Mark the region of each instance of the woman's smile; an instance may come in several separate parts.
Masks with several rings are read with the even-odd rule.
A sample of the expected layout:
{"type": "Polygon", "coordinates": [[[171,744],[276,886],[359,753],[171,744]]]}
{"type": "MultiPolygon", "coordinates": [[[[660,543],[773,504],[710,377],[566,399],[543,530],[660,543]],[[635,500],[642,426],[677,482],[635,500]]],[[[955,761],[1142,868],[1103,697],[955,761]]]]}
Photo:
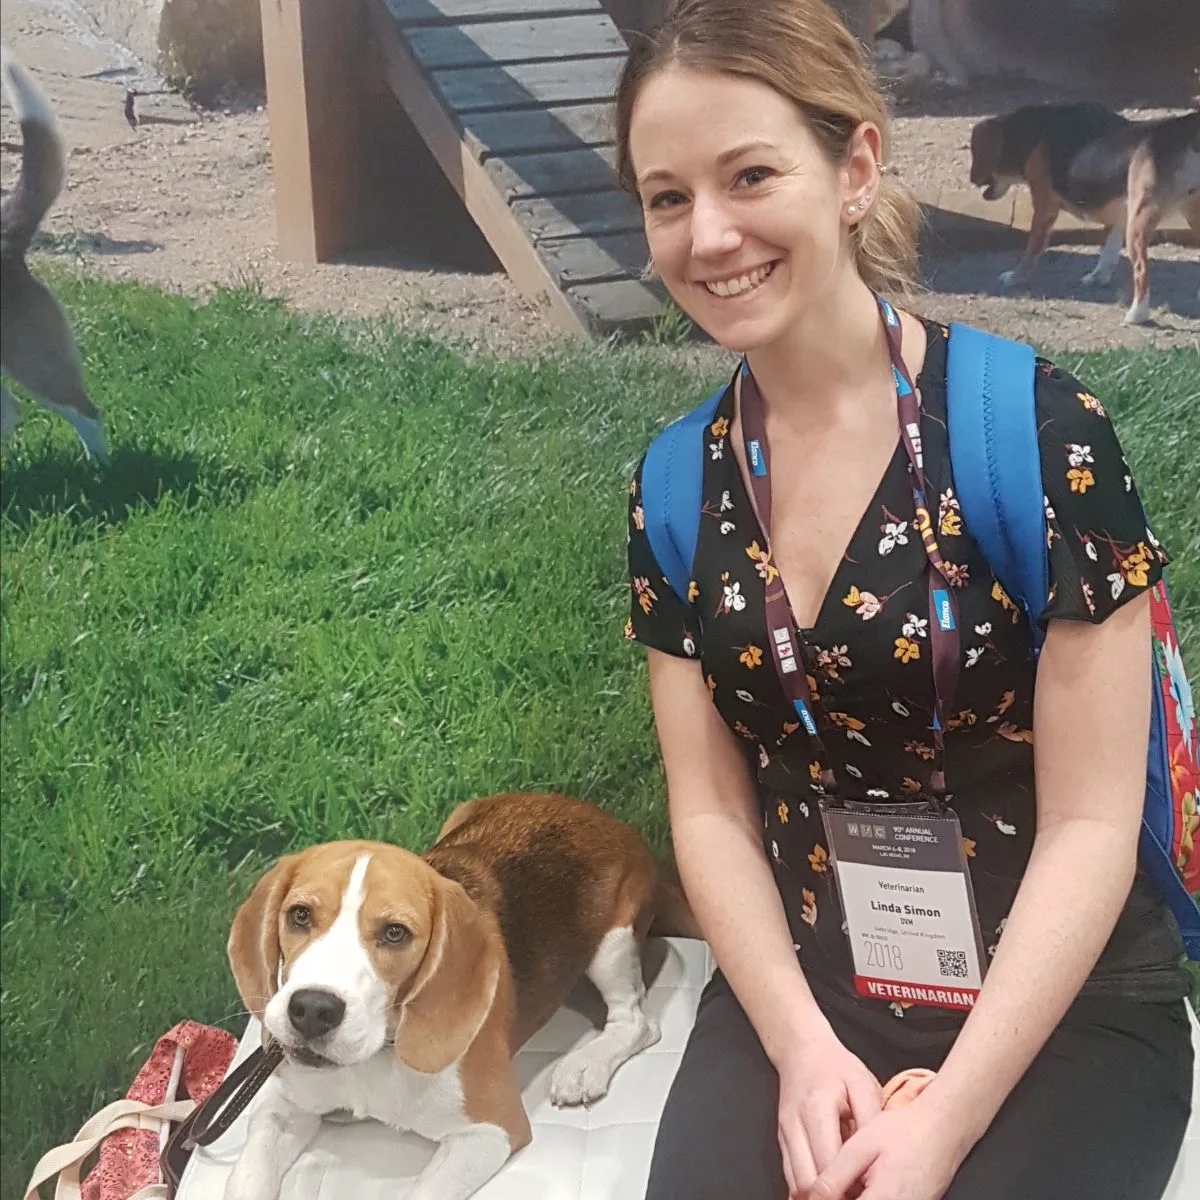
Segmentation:
{"type": "Polygon", "coordinates": [[[711,296],[722,299],[739,299],[757,291],[773,273],[780,260],[776,259],[738,274],[700,280],[702,285],[711,296]]]}

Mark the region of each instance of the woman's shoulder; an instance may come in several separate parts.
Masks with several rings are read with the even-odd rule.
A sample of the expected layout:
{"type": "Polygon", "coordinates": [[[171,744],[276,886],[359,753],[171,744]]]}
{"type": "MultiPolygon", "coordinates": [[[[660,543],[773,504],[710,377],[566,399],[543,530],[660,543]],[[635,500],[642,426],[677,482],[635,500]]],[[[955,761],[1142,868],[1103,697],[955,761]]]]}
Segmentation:
{"type": "Polygon", "coordinates": [[[655,447],[677,450],[690,439],[694,439],[694,445],[699,450],[706,436],[723,439],[732,425],[734,413],[732,387],[726,382],[704,394],[703,398],[658,430],[651,439],[641,463],[644,467],[645,459],[655,447]]]}
{"type": "MultiPolygon", "coordinates": [[[[1048,357],[1038,354],[1035,357],[1034,389],[1039,413],[1064,409],[1071,411],[1080,406],[1094,415],[1105,416],[1103,407],[1079,379],[1048,357]]],[[[925,386],[931,386],[940,391],[946,387],[949,356],[948,350],[953,328],[949,325],[921,314],[915,314],[921,322],[926,332],[927,346],[920,382],[925,386]]]]}

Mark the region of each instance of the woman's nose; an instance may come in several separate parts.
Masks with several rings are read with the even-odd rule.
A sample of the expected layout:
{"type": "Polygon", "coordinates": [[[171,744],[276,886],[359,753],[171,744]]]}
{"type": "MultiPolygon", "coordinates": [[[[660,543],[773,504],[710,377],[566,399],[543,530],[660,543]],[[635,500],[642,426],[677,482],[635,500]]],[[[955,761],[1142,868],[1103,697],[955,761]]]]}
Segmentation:
{"type": "Polygon", "coordinates": [[[697,194],[693,200],[691,220],[692,254],[698,258],[711,258],[723,256],[738,248],[742,239],[742,235],[727,205],[720,197],[697,194]]]}

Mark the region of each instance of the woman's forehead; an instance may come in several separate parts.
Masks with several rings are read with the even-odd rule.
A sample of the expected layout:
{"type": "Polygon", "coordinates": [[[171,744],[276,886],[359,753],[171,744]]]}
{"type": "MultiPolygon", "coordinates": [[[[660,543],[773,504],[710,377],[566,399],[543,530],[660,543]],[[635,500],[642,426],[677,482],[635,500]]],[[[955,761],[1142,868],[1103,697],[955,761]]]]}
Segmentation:
{"type": "Polygon", "coordinates": [[[649,170],[669,167],[669,161],[725,160],[741,149],[793,151],[807,142],[808,128],[794,103],[764,83],[749,78],[688,68],[672,67],[653,74],[643,85],[633,109],[630,130],[630,154],[639,175],[649,170]]]}

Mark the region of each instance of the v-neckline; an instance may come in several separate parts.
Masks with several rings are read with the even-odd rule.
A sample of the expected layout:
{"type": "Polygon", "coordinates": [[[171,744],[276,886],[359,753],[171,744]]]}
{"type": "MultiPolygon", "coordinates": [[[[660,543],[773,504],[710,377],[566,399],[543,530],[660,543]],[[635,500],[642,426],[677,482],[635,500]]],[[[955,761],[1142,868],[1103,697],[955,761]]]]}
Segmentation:
{"type": "MultiPolygon", "coordinates": [[[[908,462],[903,440],[897,425],[896,441],[869,500],[860,514],[838,559],[825,591],[820,597],[811,625],[801,625],[784,582],[784,592],[797,631],[805,641],[812,641],[823,623],[828,606],[839,591],[839,580],[849,560],[849,553],[858,539],[865,521],[880,504],[880,496],[888,486],[899,459],[903,467],[908,462]]],[[[753,525],[765,547],[770,548],[771,542],[768,533],[763,529],[731,439],[729,469],[733,472],[739,492],[739,502],[750,515],[753,525]]],[[[924,402],[926,376],[930,363],[930,351],[935,344],[934,331],[938,333],[938,341],[942,341],[939,327],[924,318],[918,318],[924,328],[926,336],[925,355],[914,385],[922,401],[920,415],[923,427],[927,408],[924,402]]],[[[719,415],[728,419],[731,432],[736,426],[737,409],[735,385],[736,377],[727,388],[719,408],[719,415]]]]}

